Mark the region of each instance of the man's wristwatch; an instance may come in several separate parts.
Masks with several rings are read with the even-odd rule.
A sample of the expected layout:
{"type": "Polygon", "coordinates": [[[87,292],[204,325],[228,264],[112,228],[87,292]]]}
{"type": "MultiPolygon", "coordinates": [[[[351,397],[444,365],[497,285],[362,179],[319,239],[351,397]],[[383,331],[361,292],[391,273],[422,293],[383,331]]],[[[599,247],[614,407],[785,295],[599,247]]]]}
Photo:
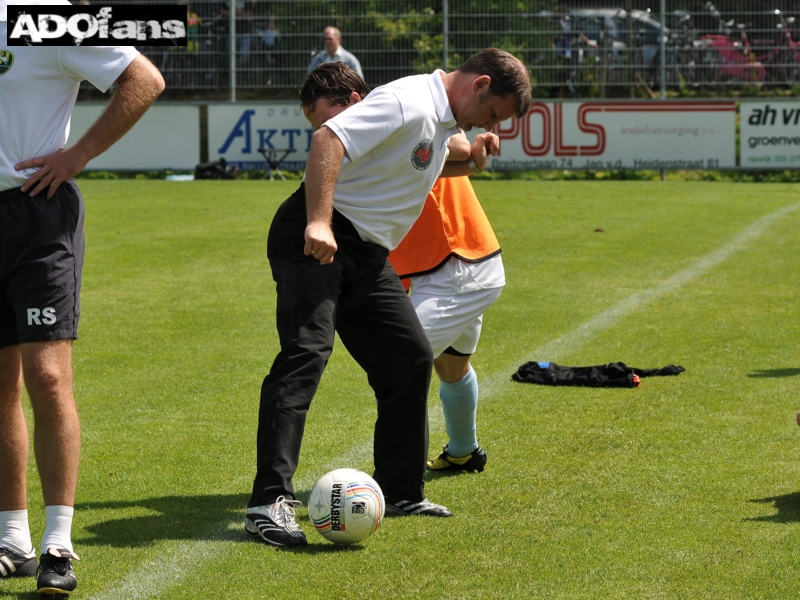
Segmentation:
{"type": "Polygon", "coordinates": [[[482,173],[482,169],[479,168],[475,162],[471,154],[469,156],[466,161],[467,164],[473,174],[477,175],[481,173],[482,173]]]}

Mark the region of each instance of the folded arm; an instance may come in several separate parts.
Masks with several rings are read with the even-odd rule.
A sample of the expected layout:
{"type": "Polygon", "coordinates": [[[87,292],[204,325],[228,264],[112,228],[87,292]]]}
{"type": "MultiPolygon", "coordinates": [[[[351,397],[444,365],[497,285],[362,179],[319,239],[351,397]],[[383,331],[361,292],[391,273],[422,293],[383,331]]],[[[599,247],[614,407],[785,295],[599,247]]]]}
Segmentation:
{"type": "Polygon", "coordinates": [[[448,143],[451,155],[442,170],[441,177],[469,176],[475,174],[466,161],[471,157],[478,169],[482,171],[488,167],[490,156],[498,154],[500,149],[499,137],[489,132],[477,135],[471,147],[464,133],[450,137],[451,141],[455,138],[452,146],[448,143]],[[466,141],[468,150],[464,157],[464,141],[466,141]],[[461,136],[464,140],[458,140],[461,136]]]}
{"type": "Polygon", "coordinates": [[[142,116],[164,89],[164,81],[158,69],[143,55],[138,55],[128,66],[116,81],[118,88],[104,111],[95,122],[73,146],[50,155],[29,159],[16,165],[16,170],[41,167],[22,185],[21,189],[24,193],[32,188],[31,196],[36,195],[48,188],[48,198],[52,198],[60,184],[82,171],[88,162],[106,150],[122,137],[142,116]]]}

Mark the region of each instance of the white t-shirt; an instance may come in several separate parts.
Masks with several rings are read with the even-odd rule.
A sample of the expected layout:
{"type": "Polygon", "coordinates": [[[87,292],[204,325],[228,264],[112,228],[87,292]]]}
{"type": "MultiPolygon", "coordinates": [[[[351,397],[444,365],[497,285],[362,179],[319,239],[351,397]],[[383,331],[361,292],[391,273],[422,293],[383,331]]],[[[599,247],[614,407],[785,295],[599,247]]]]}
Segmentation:
{"type": "MultiPolygon", "coordinates": [[[[0,27],[0,103],[0,191],[21,186],[36,169],[17,171],[13,167],[24,160],[51,154],[62,148],[68,139],[70,119],[81,81],[87,80],[104,93],[121,74],[139,53],[134,47],[31,46],[7,46],[7,21],[1,20],[0,27]]],[[[70,4],[66,0],[34,1],[24,4],[70,4]]],[[[3,10],[7,7],[5,0],[0,0],[3,10]]]]}
{"type": "Polygon", "coordinates": [[[420,214],[426,198],[443,167],[447,154],[447,139],[458,131],[441,78],[442,70],[432,74],[407,77],[375,89],[363,100],[325,123],[338,137],[346,151],[334,192],[334,207],[350,220],[362,238],[392,250],[400,243],[420,214]]]}

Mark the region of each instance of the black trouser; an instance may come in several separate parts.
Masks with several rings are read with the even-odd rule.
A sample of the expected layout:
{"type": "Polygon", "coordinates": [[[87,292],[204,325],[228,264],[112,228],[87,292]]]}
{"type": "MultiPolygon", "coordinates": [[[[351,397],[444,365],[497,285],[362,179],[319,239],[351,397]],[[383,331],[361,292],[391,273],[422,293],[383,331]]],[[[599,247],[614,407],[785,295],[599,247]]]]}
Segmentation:
{"type": "Polygon", "coordinates": [[[334,210],[333,229],[338,248],[332,264],[322,266],[317,259],[303,254],[305,228],[307,223],[304,185],[278,209],[271,225],[268,240],[268,257],[277,288],[277,325],[281,349],[262,385],[257,442],[257,473],[248,507],[270,504],[282,495],[294,499],[292,477],[297,467],[307,411],[333,348],[335,330],[350,353],[365,371],[377,398],[377,417],[374,436],[374,477],[386,496],[414,501],[423,500],[428,442],[427,398],[432,366],[432,352],[411,303],[387,257],[387,249],[361,240],[351,222],[334,210]]]}

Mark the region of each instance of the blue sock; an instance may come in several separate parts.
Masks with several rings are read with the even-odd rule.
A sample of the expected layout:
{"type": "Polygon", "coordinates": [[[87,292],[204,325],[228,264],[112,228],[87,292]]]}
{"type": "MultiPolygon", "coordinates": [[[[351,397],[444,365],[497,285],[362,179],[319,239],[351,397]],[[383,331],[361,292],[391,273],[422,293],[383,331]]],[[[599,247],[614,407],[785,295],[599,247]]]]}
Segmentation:
{"type": "Polygon", "coordinates": [[[451,456],[458,457],[466,456],[478,447],[476,432],[476,418],[479,386],[475,371],[470,367],[469,373],[456,383],[447,383],[440,380],[440,397],[445,420],[446,430],[449,437],[448,452],[451,456]]]}

